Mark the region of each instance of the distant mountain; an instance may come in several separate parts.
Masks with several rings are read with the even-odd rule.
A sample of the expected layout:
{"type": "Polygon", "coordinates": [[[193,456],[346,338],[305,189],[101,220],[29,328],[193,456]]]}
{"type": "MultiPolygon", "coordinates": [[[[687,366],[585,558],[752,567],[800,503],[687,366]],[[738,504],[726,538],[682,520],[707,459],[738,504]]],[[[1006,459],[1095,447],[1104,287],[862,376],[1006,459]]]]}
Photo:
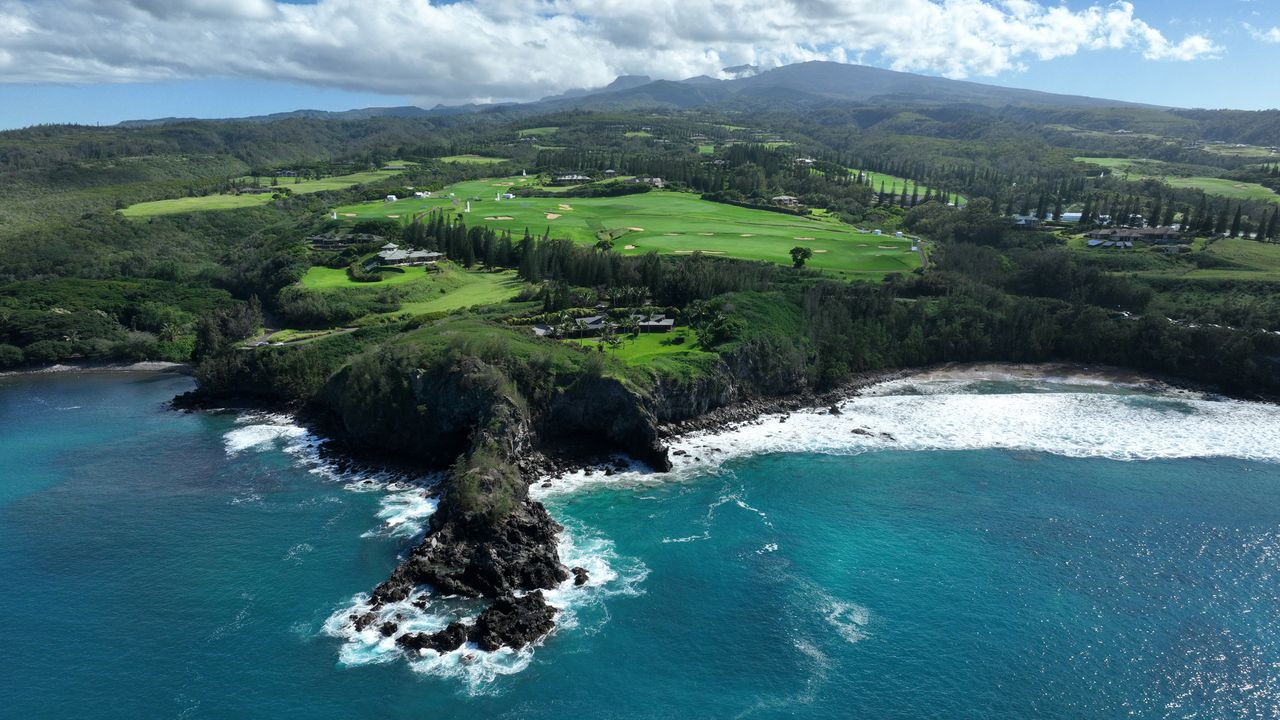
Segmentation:
{"type": "MultiPolygon", "coordinates": [[[[906,106],[975,105],[990,107],[1022,106],[1055,108],[1154,107],[1121,101],[1058,94],[899,72],[859,65],[814,61],[761,70],[758,66],[742,65],[723,69],[724,80],[703,75],[679,81],[653,80],[646,76],[621,76],[604,88],[571,90],[530,103],[480,104],[457,106],[437,106],[429,110],[412,106],[361,109],[338,112],[302,110],[240,119],[265,122],[294,118],[354,120],[382,117],[435,117],[493,111],[532,114],[576,109],[607,110],[655,108],[689,108],[725,103],[813,105],[838,101],[877,106],[882,105],[906,106]]],[[[184,121],[177,118],[128,121],[121,126],[142,126],[184,121]]]]}

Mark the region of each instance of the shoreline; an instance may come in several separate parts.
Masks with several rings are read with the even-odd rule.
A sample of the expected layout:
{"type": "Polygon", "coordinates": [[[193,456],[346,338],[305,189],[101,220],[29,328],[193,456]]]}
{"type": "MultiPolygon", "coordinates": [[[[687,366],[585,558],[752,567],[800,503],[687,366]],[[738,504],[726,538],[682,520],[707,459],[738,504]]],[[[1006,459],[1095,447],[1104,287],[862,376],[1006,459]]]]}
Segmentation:
{"type": "Polygon", "coordinates": [[[87,362],[83,363],[57,363],[46,366],[0,372],[0,378],[40,375],[105,373],[172,373],[190,375],[194,374],[194,368],[191,364],[165,361],[140,361],[132,363],[87,362]]]}
{"type": "MultiPolygon", "coordinates": [[[[861,373],[834,389],[819,393],[807,393],[750,399],[719,408],[699,416],[658,426],[663,442],[679,440],[695,434],[734,429],[742,425],[757,423],[762,417],[812,410],[833,410],[841,403],[864,394],[868,389],[887,382],[912,378],[926,378],[934,380],[978,380],[982,379],[1027,380],[1054,378],[1140,387],[1155,391],[1177,390],[1227,397],[1214,388],[1181,378],[1169,378],[1122,367],[1062,362],[1032,363],[982,362],[938,364],[913,368],[890,369],[861,373]]],[[[1258,397],[1236,397],[1244,401],[1274,403],[1273,399],[1258,397]]]]}

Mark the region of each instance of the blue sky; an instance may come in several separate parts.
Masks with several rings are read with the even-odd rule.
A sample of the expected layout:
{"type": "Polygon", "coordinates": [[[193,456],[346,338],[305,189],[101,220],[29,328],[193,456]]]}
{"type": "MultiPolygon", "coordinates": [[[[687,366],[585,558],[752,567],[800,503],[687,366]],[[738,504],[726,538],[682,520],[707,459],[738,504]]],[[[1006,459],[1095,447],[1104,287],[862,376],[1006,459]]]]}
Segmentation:
{"type": "Polygon", "coordinates": [[[1280,0],[1132,0],[1128,2],[1038,2],[1034,0],[658,0],[465,0],[434,4],[425,0],[315,0],[309,4],[264,0],[0,0],[0,128],[61,121],[91,124],[154,117],[234,117],[306,108],[336,110],[370,106],[528,100],[572,88],[601,86],[620,73],[679,79],[739,64],[775,65],[813,59],[846,61],[1017,87],[1177,106],[1255,109],[1280,107],[1280,0]]]}

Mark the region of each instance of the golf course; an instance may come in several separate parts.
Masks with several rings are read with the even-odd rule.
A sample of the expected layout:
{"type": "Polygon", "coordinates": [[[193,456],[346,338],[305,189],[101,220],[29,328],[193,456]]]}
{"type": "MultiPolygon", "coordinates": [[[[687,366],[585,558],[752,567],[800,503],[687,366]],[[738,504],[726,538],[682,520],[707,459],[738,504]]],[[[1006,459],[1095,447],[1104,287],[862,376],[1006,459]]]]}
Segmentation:
{"type": "Polygon", "coordinates": [[[407,198],[392,202],[378,201],[335,208],[337,219],[353,223],[365,220],[395,220],[405,224],[435,209],[461,213],[468,224],[480,223],[521,237],[527,229],[534,236],[548,235],[590,245],[604,238],[613,241],[615,250],[623,254],[662,253],[683,254],[700,253],[791,264],[790,250],[798,245],[810,248],[815,252],[806,265],[841,275],[873,277],[913,270],[921,263],[909,239],[863,233],[827,215],[798,216],[707,201],[692,193],[661,191],[615,197],[586,198],[564,197],[532,197],[498,200],[497,196],[525,187],[537,187],[537,178],[517,176],[464,182],[447,187],[430,198],[407,198]]]}
{"type": "Polygon", "coordinates": [[[1158,171],[1163,163],[1153,160],[1107,157],[1075,157],[1074,161],[1099,166],[1132,180],[1153,179],[1163,182],[1171,187],[1199,189],[1208,194],[1239,200],[1267,201],[1280,203],[1280,196],[1268,188],[1255,183],[1240,182],[1228,179],[1204,176],[1180,176],[1169,174],[1163,174],[1158,171]]]}
{"type": "MultiPolygon", "coordinates": [[[[119,211],[126,218],[140,219],[162,215],[204,211],[236,209],[263,205],[272,201],[272,194],[215,194],[211,195],[168,199],[135,204],[119,211]]],[[[344,189],[355,185],[375,182],[400,174],[402,170],[373,170],[298,182],[294,182],[292,178],[280,178],[277,188],[281,191],[287,190],[293,194],[305,194],[344,189]]]]}

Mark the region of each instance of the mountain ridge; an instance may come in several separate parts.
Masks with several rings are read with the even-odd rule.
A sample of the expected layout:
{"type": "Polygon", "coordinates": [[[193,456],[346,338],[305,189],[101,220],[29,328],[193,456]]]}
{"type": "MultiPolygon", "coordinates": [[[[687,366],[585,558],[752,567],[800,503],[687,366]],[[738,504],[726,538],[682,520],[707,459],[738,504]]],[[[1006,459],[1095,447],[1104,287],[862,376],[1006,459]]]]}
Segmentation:
{"type": "MultiPolygon", "coordinates": [[[[654,79],[644,75],[621,75],[605,87],[569,90],[531,102],[438,105],[429,109],[416,106],[369,107],[340,111],[305,109],[243,117],[215,119],[251,122],[268,122],[298,118],[333,120],[361,120],[382,117],[436,117],[498,111],[526,112],[533,114],[571,110],[608,110],[645,108],[683,109],[747,98],[781,102],[817,104],[835,102],[929,106],[964,104],[991,107],[1023,106],[1065,108],[1133,108],[1164,109],[1168,107],[1118,100],[1048,92],[930,76],[859,65],[824,61],[812,61],[763,70],[754,66],[742,65],[724,69],[725,80],[702,75],[681,80],[654,79]]],[[[163,118],[122,121],[120,127],[136,127],[216,118],[163,118]]]]}

